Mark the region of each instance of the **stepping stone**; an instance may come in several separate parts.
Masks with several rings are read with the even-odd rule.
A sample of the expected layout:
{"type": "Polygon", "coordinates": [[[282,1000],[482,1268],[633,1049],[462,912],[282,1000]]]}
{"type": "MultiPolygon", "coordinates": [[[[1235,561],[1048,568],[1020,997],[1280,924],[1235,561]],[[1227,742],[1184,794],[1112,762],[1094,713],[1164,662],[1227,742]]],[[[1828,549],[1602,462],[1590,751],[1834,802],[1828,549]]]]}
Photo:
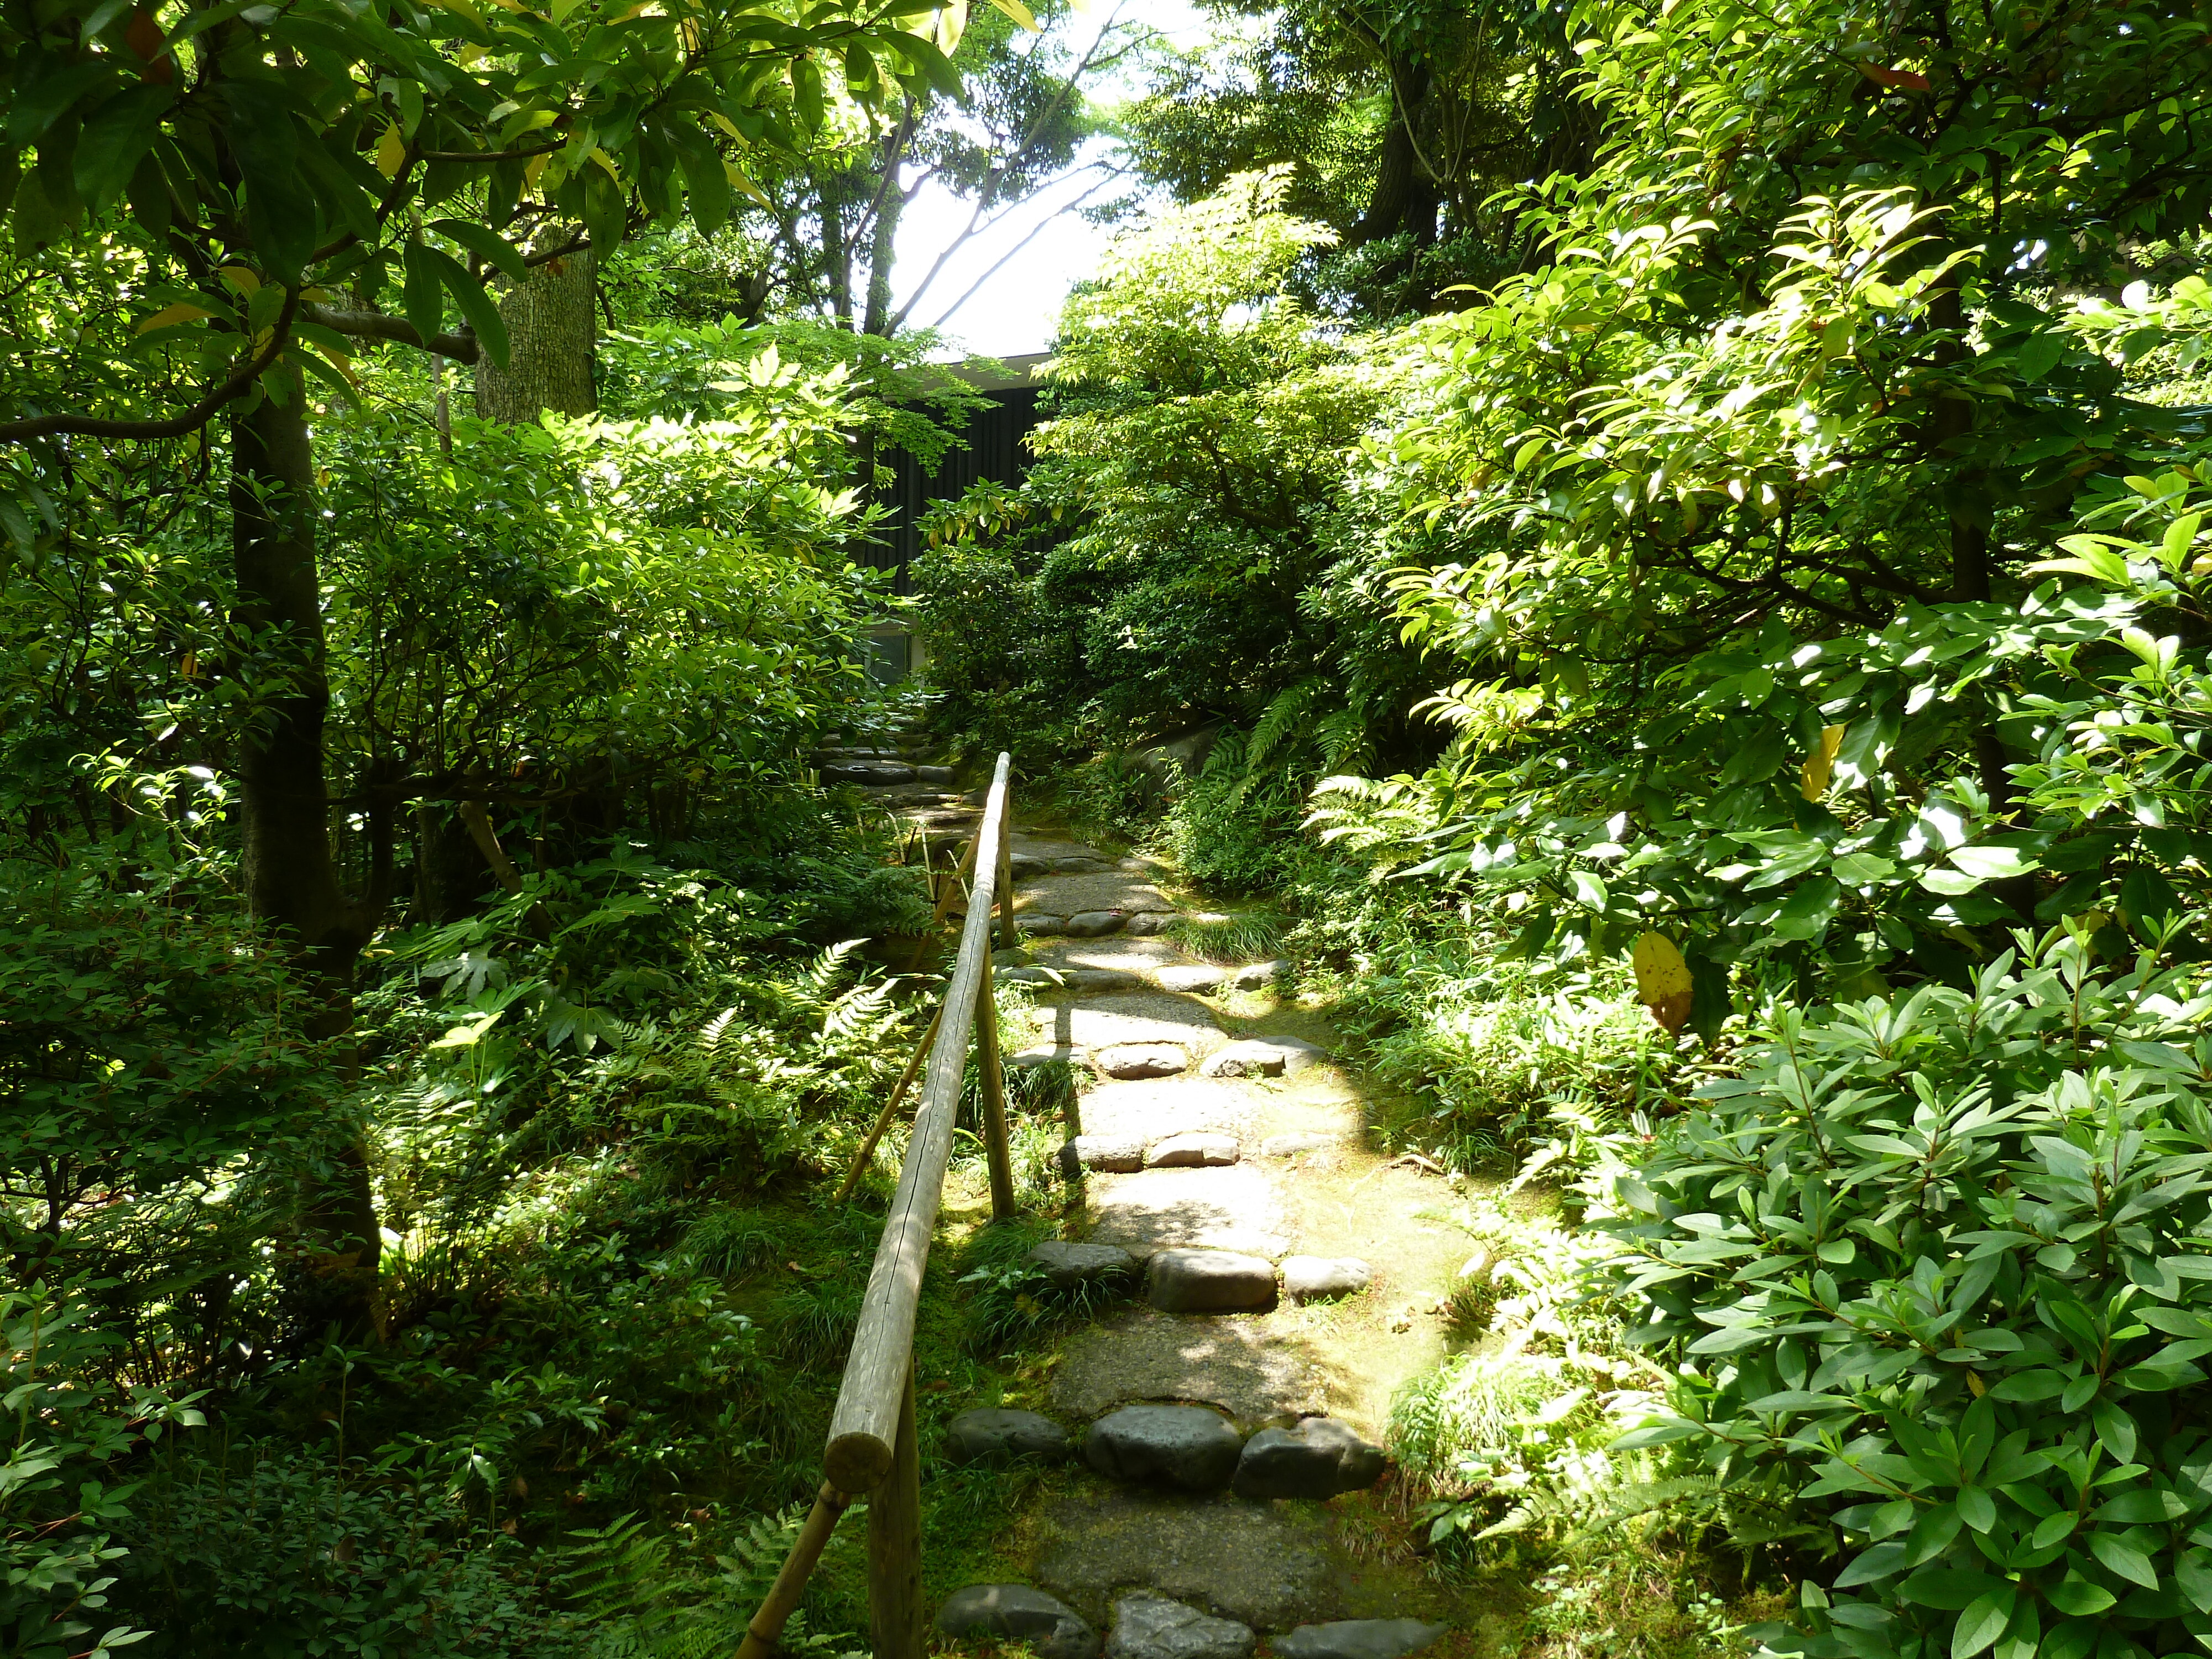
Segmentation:
{"type": "Polygon", "coordinates": [[[1127,919],[1125,913],[1116,910],[1097,910],[1075,913],[1067,918],[1064,930],[1066,936],[1073,938],[1095,938],[1121,931],[1127,919]]]}
{"type": "Polygon", "coordinates": [[[1301,1626],[1273,1641],[1272,1652],[1281,1659],[1400,1659],[1428,1646],[1449,1632],[1449,1626],[1409,1619],[1346,1620],[1301,1626]]]}
{"type": "Polygon", "coordinates": [[[1085,968],[1058,968],[1038,965],[1015,966],[998,972],[996,977],[1004,982],[1024,984],[1079,994],[1093,994],[1144,989],[1144,981],[1134,974],[1118,969],[1085,968]]]}
{"type": "Polygon", "coordinates": [[[1170,911],[1141,911],[1129,914],[1123,929],[1127,933],[1140,937],[1156,936],[1165,932],[1176,919],[1179,913],[1170,911]]]}
{"type": "Polygon", "coordinates": [[[1009,1067],[1025,1069],[1055,1062],[1073,1064],[1076,1058],[1076,1050],[1067,1044],[1042,1044],[1026,1048],[1006,1056],[1003,1063],[1009,1067]]]}
{"type": "Polygon", "coordinates": [[[1131,1405],[1111,1413],[1091,1425],[1084,1445],[1085,1460],[1099,1474],[1115,1480],[1201,1492],[1216,1491],[1228,1486],[1238,1465],[1243,1439],[1232,1425],[1217,1413],[1200,1407],[1176,1405],[1131,1405]]]}
{"type": "Polygon", "coordinates": [[[915,780],[924,783],[942,786],[952,786],[957,781],[957,769],[945,766],[921,764],[914,766],[913,770],[915,780]]]}
{"type": "Polygon", "coordinates": [[[1218,1250],[1171,1249],[1154,1252],[1148,1263],[1148,1300],[1152,1307],[1164,1312],[1200,1313],[1266,1310],[1276,1302],[1276,1282],[1273,1265],[1264,1258],[1218,1250]]]}
{"type": "Polygon", "coordinates": [[[948,1426],[945,1449],[948,1461],[958,1464],[1006,1462],[1024,1455],[1056,1459],[1066,1456],[1071,1449],[1068,1436],[1061,1425],[1037,1413],[1018,1409],[978,1408],[958,1413],[948,1426]]]}
{"type": "Polygon", "coordinates": [[[851,760],[835,763],[820,769],[823,781],[829,783],[852,784],[865,787],[882,787],[908,784],[915,781],[915,769],[896,761],[851,760]]]}
{"type": "Polygon", "coordinates": [[[1116,1602],[1115,1622],[1105,1649],[1108,1659],[1250,1659],[1257,1638],[1251,1628],[1231,1620],[1211,1617],[1185,1604],[1148,1594],[1125,1596],[1116,1602]]]}
{"type": "Polygon", "coordinates": [[[1134,1257],[1116,1246],[1051,1239],[1037,1245],[1025,1259],[1042,1270],[1048,1279],[1056,1288],[1069,1289],[1082,1284],[1133,1277],[1137,1267],[1134,1257]]]}
{"type": "Polygon", "coordinates": [[[1326,1050],[1295,1037],[1271,1036],[1242,1039],[1226,1045],[1209,1058],[1205,1074],[1211,1076],[1272,1076],[1302,1073],[1327,1060],[1326,1050]]]}
{"type": "Polygon", "coordinates": [[[1322,1499],[1372,1486],[1387,1468],[1387,1455],[1342,1423],[1329,1418],[1309,1418],[1292,1429],[1265,1429],[1246,1443],[1231,1486],[1237,1496],[1254,1499],[1294,1498],[1322,1499]]]}
{"type": "Polygon", "coordinates": [[[1372,1281],[1372,1270],[1368,1263],[1357,1258],[1326,1258],[1307,1255],[1287,1256],[1281,1264],[1283,1290],[1292,1300],[1302,1303],[1356,1294],[1367,1289],[1372,1281]]]}
{"type": "Polygon", "coordinates": [[[1188,1133],[1162,1139],[1149,1147],[1143,1160],[1146,1168],[1182,1168],[1231,1165],[1238,1161],[1238,1145],[1233,1137],[1217,1133],[1188,1133]]]}
{"type": "Polygon", "coordinates": [[[1261,1039],[1244,1039],[1232,1042],[1206,1058],[1202,1069],[1205,1076],[1216,1078],[1272,1077],[1282,1075],[1289,1064],[1286,1050],[1261,1039]]]}
{"type": "Polygon", "coordinates": [[[1164,1042],[1115,1044],[1098,1050],[1094,1060],[1099,1070],[1108,1077],[1122,1080],[1176,1075],[1188,1068],[1189,1056],[1180,1045],[1164,1042]]]}
{"type": "Polygon", "coordinates": [[[1337,1146],[1341,1138],[1334,1135],[1307,1133],[1291,1133],[1269,1137],[1261,1146],[1261,1155],[1272,1158],[1286,1158],[1305,1152],[1337,1146]]]}
{"type": "Polygon", "coordinates": [[[1161,968],[1155,975],[1156,981],[1163,990],[1182,994],[1205,993],[1219,989],[1225,977],[1224,969],[1211,963],[1161,968]]]}
{"type": "Polygon", "coordinates": [[[1101,1644],[1094,1630],[1063,1603],[1044,1592],[1020,1583],[967,1586],[946,1599],[938,1614],[937,1627],[944,1634],[957,1638],[980,1634],[1029,1644],[1042,1659],[1097,1659],[1101,1644]]]}
{"type": "Polygon", "coordinates": [[[1095,1052],[1121,1044],[1170,1043],[1182,1048],[1191,1057],[1201,1056],[1222,1044],[1225,1037],[1212,1012],[1200,1002],[1148,989],[1113,997],[1109,1006],[1091,1006],[1080,1002],[1053,1014],[1055,1038],[1095,1052]]]}
{"type": "Polygon", "coordinates": [[[1107,860],[1090,854],[1075,854],[1054,858],[1049,861],[1049,870],[1054,873],[1097,873],[1113,870],[1115,866],[1107,860]]]}
{"type": "Polygon", "coordinates": [[[1066,1170],[1071,1162],[1077,1169],[1107,1173],[1134,1172],[1145,1167],[1145,1145],[1140,1139],[1116,1136],[1081,1135],[1064,1144],[1060,1153],[1062,1170],[1070,1180],[1075,1177],[1066,1170]]]}
{"type": "Polygon", "coordinates": [[[1236,969],[1230,982],[1239,990],[1258,990],[1269,988],[1279,980],[1288,975],[1291,964],[1280,959],[1244,965],[1236,969]]]}
{"type": "Polygon", "coordinates": [[[1063,934],[1066,927],[1066,918],[1060,915],[1037,912],[1021,912],[1015,916],[1018,933],[1031,936],[1051,936],[1063,934]]]}
{"type": "Polygon", "coordinates": [[[1012,875],[1018,881],[1048,873],[1053,866],[1053,860],[1033,854],[1013,854],[1009,856],[1009,866],[1012,875]]]}

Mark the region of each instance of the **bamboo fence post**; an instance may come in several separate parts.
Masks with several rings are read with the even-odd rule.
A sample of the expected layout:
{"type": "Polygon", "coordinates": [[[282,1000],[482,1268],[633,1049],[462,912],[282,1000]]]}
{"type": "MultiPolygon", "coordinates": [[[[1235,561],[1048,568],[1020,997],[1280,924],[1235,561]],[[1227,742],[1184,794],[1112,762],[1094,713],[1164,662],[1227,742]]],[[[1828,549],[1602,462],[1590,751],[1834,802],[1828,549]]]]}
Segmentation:
{"type": "Polygon", "coordinates": [[[994,1221],[1010,1220],[1017,1212],[1006,1110],[1006,1098],[992,968],[987,957],[979,986],[977,1007],[978,1064],[982,1091],[982,1115],[994,1221]]]}
{"type": "Polygon", "coordinates": [[[930,1050],[942,1019],[943,1009],[941,1003],[866,1139],[833,1201],[842,1202],[850,1197],[866,1167],[876,1147],[892,1121],[902,1098],[919,1072],[930,1050]]]}
{"type": "Polygon", "coordinates": [[[785,1625],[801,1598],[806,1583],[837,1522],[852,1500],[850,1496],[825,1482],[761,1607],[750,1622],[736,1659],[767,1659],[774,1652],[785,1625]]]}
{"type": "Polygon", "coordinates": [[[924,1659],[925,1634],[921,1584],[921,1499],[915,1387],[909,1359],[899,1412],[892,1466],[887,1477],[870,1498],[868,1541],[872,1644],[874,1659],[924,1659]]]}

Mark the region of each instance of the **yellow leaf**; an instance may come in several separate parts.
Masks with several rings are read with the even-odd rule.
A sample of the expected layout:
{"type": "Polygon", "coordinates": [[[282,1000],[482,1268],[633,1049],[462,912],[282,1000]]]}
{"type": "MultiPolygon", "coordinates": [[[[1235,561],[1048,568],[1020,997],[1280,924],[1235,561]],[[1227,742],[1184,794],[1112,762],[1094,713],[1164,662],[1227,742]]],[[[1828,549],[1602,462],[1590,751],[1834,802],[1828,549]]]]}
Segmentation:
{"type": "Polygon", "coordinates": [[[537,189],[539,178],[544,171],[550,156],[550,151],[532,156],[526,164],[524,171],[524,180],[526,191],[534,192],[537,189]]]}
{"type": "Polygon", "coordinates": [[[740,131],[728,117],[720,111],[709,111],[708,114],[711,120],[728,136],[742,144],[745,142],[740,131]]]}
{"type": "Polygon", "coordinates": [[[939,46],[948,57],[956,50],[965,28],[968,13],[968,0],[951,0],[939,15],[939,46]]]}
{"type": "Polygon", "coordinates": [[[247,267],[230,265],[220,268],[217,274],[236,292],[244,296],[251,296],[262,286],[258,276],[247,267]]]}
{"type": "Polygon", "coordinates": [[[1680,1031],[1692,1007],[1693,986],[1688,966],[1676,945],[1663,934],[1649,932],[1641,934],[1632,952],[1632,964],[1638,988],[1638,1000],[1650,1008],[1657,1022],[1671,1034],[1680,1031]]]}
{"type": "Polygon", "coordinates": [[[622,177],[613,161],[602,148],[594,146],[591,152],[590,159],[600,165],[611,178],[619,185],[622,181],[622,177]]]}
{"type": "Polygon", "coordinates": [[[210,317],[212,313],[194,305],[180,302],[168,306],[139,323],[135,331],[141,334],[186,321],[210,317]]]}
{"type": "Polygon", "coordinates": [[[379,170],[388,179],[396,177],[405,164],[407,147],[397,121],[389,122],[376,147],[374,159],[379,170]]]}
{"type": "Polygon", "coordinates": [[[732,185],[762,206],[774,211],[774,204],[735,164],[726,159],[723,163],[726,178],[732,185]]]}
{"type": "Polygon", "coordinates": [[[1801,775],[1801,796],[1809,801],[1818,801],[1823,797],[1830,782],[1834,762],[1848,725],[1838,724],[1824,727],[1817,746],[1804,762],[1801,775]]]}
{"type": "Polygon", "coordinates": [[[1030,32],[1040,32],[1040,27],[1028,7],[1018,0],[989,0],[994,6],[1024,28],[1030,32]]]}

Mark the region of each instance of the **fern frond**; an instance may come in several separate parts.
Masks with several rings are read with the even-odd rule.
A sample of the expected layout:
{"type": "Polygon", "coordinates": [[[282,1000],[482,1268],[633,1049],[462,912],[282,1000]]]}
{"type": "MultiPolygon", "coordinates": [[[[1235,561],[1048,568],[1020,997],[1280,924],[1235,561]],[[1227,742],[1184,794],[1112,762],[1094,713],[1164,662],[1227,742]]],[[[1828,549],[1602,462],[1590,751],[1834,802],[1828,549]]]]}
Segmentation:
{"type": "Polygon", "coordinates": [[[1302,744],[1292,738],[1310,724],[1310,713],[1328,690],[1328,682],[1318,674],[1300,680],[1277,695],[1262,714],[1248,743],[1245,757],[1245,770],[1235,793],[1240,800],[1249,790],[1267,763],[1288,742],[1285,758],[1294,755],[1302,744]]]}

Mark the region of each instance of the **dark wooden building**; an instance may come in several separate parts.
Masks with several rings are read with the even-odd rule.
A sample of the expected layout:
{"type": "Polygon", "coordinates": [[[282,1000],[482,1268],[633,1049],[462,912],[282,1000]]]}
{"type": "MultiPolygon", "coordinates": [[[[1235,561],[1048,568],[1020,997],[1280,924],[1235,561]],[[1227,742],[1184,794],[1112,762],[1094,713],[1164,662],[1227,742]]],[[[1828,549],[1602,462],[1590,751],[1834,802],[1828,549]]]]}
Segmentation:
{"type": "MultiPolygon", "coordinates": [[[[870,568],[895,571],[896,590],[902,597],[911,592],[910,566],[921,544],[918,520],[933,501],[957,498],[978,481],[1018,482],[1032,460],[1025,440],[1038,422],[1039,386],[1030,373],[1049,356],[1042,353],[1006,359],[1002,368],[989,369],[951,365],[944,371],[967,381],[990,399],[987,406],[974,411],[960,440],[930,469],[905,450],[894,451],[887,459],[896,476],[878,499],[891,510],[877,531],[881,542],[863,552],[860,562],[870,568]]],[[[869,643],[869,666],[878,679],[901,679],[919,665],[903,623],[890,623],[872,632],[869,643]]]]}

